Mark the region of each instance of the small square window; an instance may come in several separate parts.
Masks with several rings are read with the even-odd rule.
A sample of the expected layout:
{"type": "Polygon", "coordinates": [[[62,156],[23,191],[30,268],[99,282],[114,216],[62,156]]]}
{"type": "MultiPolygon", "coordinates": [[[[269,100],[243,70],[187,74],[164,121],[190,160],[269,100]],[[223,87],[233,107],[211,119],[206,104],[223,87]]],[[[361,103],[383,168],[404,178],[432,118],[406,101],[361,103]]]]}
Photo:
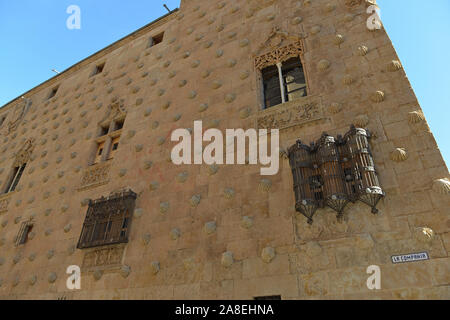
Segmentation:
{"type": "Polygon", "coordinates": [[[164,32],[150,38],[148,47],[152,47],[157,45],[161,43],[163,40],[164,36],[164,32]]]}
{"type": "Polygon", "coordinates": [[[93,76],[94,76],[98,74],[102,73],[105,65],[105,63],[100,63],[102,64],[96,65],[96,67],[94,69],[92,74],[90,75],[93,76]]]}
{"type": "Polygon", "coordinates": [[[56,87],[51,90],[47,99],[49,99],[53,98],[56,94],[59,88],[59,87],[60,86],[56,87]]]}

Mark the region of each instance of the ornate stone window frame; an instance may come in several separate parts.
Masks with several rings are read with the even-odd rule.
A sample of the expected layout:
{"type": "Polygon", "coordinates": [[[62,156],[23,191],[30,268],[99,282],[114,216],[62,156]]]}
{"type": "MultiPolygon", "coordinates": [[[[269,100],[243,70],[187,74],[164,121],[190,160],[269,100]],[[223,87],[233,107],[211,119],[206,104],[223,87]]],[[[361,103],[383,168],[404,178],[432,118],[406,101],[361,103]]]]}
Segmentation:
{"type": "MultiPolygon", "coordinates": [[[[305,76],[306,84],[306,88],[308,95],[312,95],[308,73],[308,68],[305,62],[304,55],[305,51],[303,42],[299,37],[286,45],[275,47],[271,47],[271,50],[262,54],[255,56],[254,61],[254,67],[257,74],[257,84],[259,95],[259,102],[261,111],[266,109],[264,103],[264,91],[262,83],[262,70],[269,66],[276,66],[281,74],[282,63],[292,58],[298,57],[301,62],[305,76]]],[[[288,36],[281,32],[277,31],[279,29],[274,29],[271,38],[280,33],[282,38],[287,38],[288,36]]],[[[278,39],[279,43],[281,43],[282,39],[278,39]]],[[[260,47],[264,48],[265,44],[260,47]]],[[[281,105],[287,102],[287,101],[280,104],[281,105]]],[[[273,108],[279,107],[277,106],[272,107],[273,108]]],[[[284,91],[284,88],[280,90],[284,91]]]]}

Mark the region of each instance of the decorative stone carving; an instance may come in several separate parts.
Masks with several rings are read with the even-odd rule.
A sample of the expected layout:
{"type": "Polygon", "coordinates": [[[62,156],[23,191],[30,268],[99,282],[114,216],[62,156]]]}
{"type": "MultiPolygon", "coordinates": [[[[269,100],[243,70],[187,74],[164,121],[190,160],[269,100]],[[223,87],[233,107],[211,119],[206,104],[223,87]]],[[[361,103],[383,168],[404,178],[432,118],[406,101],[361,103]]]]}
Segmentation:
{"type": "Polygon", "coordinates": [[[84,255],[83,259],[82,268],[89,270],[94,268],[108,266],[119,266],[122,261],[124,250],[124,245],[114,246],[90,250],[84,255]]]}
{"type": "Polygon", "coordinates": [[[98,269],[94,271],[93,276],[96,281],[100,280],[103,275],[103,270],[100,270],[98,269]]]}
{"type": "Polygon", "coordinates": [[[151,235],[148,233],[144,234],[142,237],[142,241],[144,245],[148,245],[149,244],[151,239],[151,235]]]}
{"type": "Polygon", "coordinates": [[[152,263],[151,261],[150,268],[151,272],[155,275],[160,271],[160,265],[159,261],[153,261],[152,263]]]}
{"type": "Polygon", "coordinates": [[[53,283],[55,282],[57,278],[57,274],[55,272],[51,272],[48,277],[48,281],[49,283],[53,283]]]}
{"type": "Polygon", "coordinates": [[[354,119],[353,123],[356,127],[361,128],[365,128],[369,122],[369,119],[367,115],[359,115],[354,119]]]}
{"type": "Polygon", "coordinates": [[[234,260],[232,252],[226,252],[222,254],[221,263],[223,267],[227,268],[231,267],[234,262],[234,260]]]}
{"type": "Polygon", "coordinates": [[[204,232],[208,235],[209,235],[215,232],[217,227],[216,228],[216,223],[215,221],[211,221],[206,223],[205,222],[204,228],[204,232]]]}
{"type": "Polygon", "coordinates": [[[259,187],[261,191],[266,192],[270,191],[270,189],[272,185],[272,183],[270,179],[264,178],[263,180],[262,178],[259,184],[259,187]]]}
{"type": "Polygon", "coordinates": [[[23,99],[19,101],[13,109],[10,115],[8,116],[7,121],[5,126],[5,131],[4,133],[6,136],[10,134],[18,128],[28,110],[32,103],[33,102],[29,99],[23,98],[23,99]]]}
{"type": "Polygon", "coordinates": [[[407,154],[406,149],[402,148],[396,148],[391,154],[390,156],[391,160],[398,162],[400,162],[404,161],[408,158],[407,154]]]}
{"type": "Polygon", "coordinates": [[[79,191],[94,187],[105,184],[109,182],[110,170],[111,165],[108,163],[101,163],[94,166],[89,167],[84,171],[80,188],[78,189],[79,191]]]}
{"type": "Polygon", "coordinates": [[[246,229],[250,229],[253,225],[253,218],[252,218],[248,216],[244,216],[242,219],[241,224],[242,227],[246,229]]]}
{"type": "Polygon", "coordinates": [[[169,202],[161,202],[160,205],[160,213],[164,213],[163,214],[167,212],[169,208],[169,202]]]}
{"type": "Polygon", "coordinates": [[[233,188],[225,188],[224,190],[224,194],[225,198],[230,199],[234,198],[235,192],[233,188]]]}
{"type": "Polygon", "coordinates": [[[259,129],[285,129],[294,126],[321,119],[324,117],[321,99],[317,97],[305,97],[300,100],[296,100],[283,104],[281,108],[270,108],[259,112],[256,118],[256,127],[259,129]]]}
{"type": "Polygon", "coordinates": [[[212,166],[211,164],[208,168],[208,171],[209,175],[213,175],[217,173],[219,169],[218,165],[214,164],[212,166]]]}
{"type": "Polygon", "coordinates": [[[316,25],[312,27],[311,30],[311,34],[315,35],[319,33],[321,31],[321,27],[320,25],[316,25]]]}
{"type": "Polygon", "coordinates": [[[6,212],[8,209],[8,205],[11,199],[9,197],[7,198],[0,199],[0,213],[6,212]]]}
{"type": "Polygon", "coordinates": [[[344,42],[344,38],[343,35],[339,34],[338,33],[335,37],[334,41],[335,45],[339,46],[344,42]]]}
{"type": "Polygon", "coordinates": [[[261,257],[264,262],[269,263],[275,258],[275,249],[271,247],[267,247],[262,250],[262,252],[261,257]]]}
{"type": "Polygon", "coordinates": [[[361,5],[361,4],[363,0],[345,0],[345,6],[350,9],[352,9],[360,5],[361,5]]]}
{"type": "Polygon", "coordinates": [[[376,92],[372,94],[370,98],[373,102],[378,103],[383,102],[385,99],[385,93],[382,91],[376,91],[376,92]]]}
{"type": "Polygon", "coordinates": [[[127,278],[131,272],[131,267],[130,267],[126,265],[125,265],[121,267],[120,272],[120,273],[123,278],[127,278]]]}
{"type": "Polygon", "coordinates": [[[449,179],[445,178],[444,179],[440,179],[434,180],[432,189],[437,193],[443,195],[449,195],[450,193],[450,183],[449,179]]]}
{"type": "Polygon", "coordinates": [[[28,138],[20,149],[15,155],[14,167],[19,167],[26,163],[30,160],[35,144],[35,140],[34,138],[30,138],[29,140],[28,138]]]}
{"type": "Polygon", "coordinates": [[[429,243],[433,240],[435,235],[434,231],[430,228],[426,227],[419,227],[421,228],[416,228],[414,231],[414,235],[417,240],[424,243],[429,243]]]}
{"type": "Polygon", "coordinates": [[[343,84],[349,86],[354,83],[354,79],[351,74],[348,74],[344,75],[344,76],[342,80],[343,84]]]}
{"type": "Polygon", "coordinates": [[[368,54],[369,50],[370,49],[366,46],[363,45],[359,46],[357,50],[357,54],[360,56],[364,56],[368,54]]]}
{"type": "MultiPolygon", "coordinates": [[[[278,63],[283,62],[293,57],[299,57],[304,53],[303,45],[301,41],[297,40],[297,41],[291,44],[278,48],[274,49],[270,52],[259,56],[255,58],[255,69],[261,70],[268,66],[275,65],[278,63]]],[[[277,41],[272,44],[273,49],[283,42],[281,40],[277,41]],[[278,42],[279,44],[274,44],[278,42]]],[[[265,47],[265,45],[262,46],[265,47]]]]}
{"type": "Polygon", "coordinates": [[[336,114],[340,112],[342,108],[342,105],[339,103],[334,102],[333,104],[332,102],[329,108],[329,110],[332,114],[336,114]]]}
{"type": "Polygon", "coordinates": [[[179,229],[175,228],[171,230],[170,234],[170,238],[173,240],[177,240],[181,235],[181,233],[179,229]]]}
{"type": "Polygon", "coordinates": [[[388,64],[387,69],[387,70],[391,72],[395,72],[401,69],[402,69],[402,65],[401,65],[400,61],[396,60],[393,60],[388,64]]]}
{"type": "Polygon", "coordinates": [[[408,114],[408,120],[410,124],[415,124],[420,123],[425,121],[425,117],[422,111],[413,111],[408,114]]]}
{"type": "Polygon", "coordinates": [[[322,72],[326,71],[330,66],[331,64],[328,60],[324,59],[322,60],[320,60],[317,65],[318,70],[322,72]]]}

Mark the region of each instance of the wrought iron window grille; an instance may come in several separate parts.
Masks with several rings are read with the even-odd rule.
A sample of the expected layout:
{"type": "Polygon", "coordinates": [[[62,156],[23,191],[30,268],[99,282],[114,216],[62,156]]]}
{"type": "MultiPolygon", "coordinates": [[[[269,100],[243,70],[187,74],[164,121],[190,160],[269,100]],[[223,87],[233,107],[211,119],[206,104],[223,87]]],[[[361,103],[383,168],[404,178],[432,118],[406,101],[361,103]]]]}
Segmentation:
{"type": "Polygon", "coordinates": [[[377,204],[385,195],[380,185],[369,144],[370,131],[352,126],[344,136],[340,135],[335,138],[324,132],[318,142],[313,142],[309,146],[304,144],[299,140],[288,150],[290,164],[293,176],[296,205],[296,210],[304,215],[310,224],[313,222],[313,217],[318,208],[330,207],[337,212],[338,219],[342,217],[346,205],[350,202],[360,201],[370,206],[374,214],[378,213],[377,204]]]}
{"type": "Polygon", "coordinates": [[[104,197],[93,201],[89,201],[89,206],[78,243],[77,248],[81,249],[101,246],[128,242],[128,237],[137,194],[130,190],[126,190],[118,193],[113,194],[106,198],[104,197]]]}

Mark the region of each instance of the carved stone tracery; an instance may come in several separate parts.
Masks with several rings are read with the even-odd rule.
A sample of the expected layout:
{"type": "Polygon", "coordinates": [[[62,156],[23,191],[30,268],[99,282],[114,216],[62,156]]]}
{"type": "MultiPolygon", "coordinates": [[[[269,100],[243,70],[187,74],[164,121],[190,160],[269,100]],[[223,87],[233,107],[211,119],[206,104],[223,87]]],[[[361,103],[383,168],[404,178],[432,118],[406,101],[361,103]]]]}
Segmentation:
{"type": "Polygon", "coordinates": [[[261,70],[268,66],[283,62],[293,57],[300,57],[304,53],[304,49],[302,41],[301,36],[297,35],[290,35],[289,33],[282,31],[279,27],[274,27],[271,32],[268,36],[266,40],[259,46],[258,50],[258,54],[267,48],[271,51],[255,57],[255,68],[261,70]],[[289,40],[290,44],[282,45],[289,40]]]}
{"type": "Polygon", "coordinates": [[[109,105],[107,114],[106,115],[99,123],[100,127],[101,126],[109,125],[112,121],[117,120],[123,119],[126,117],[126,113],[127,113],[122,101],[117,101],[109,105]]]}
{"type": "Polygon", "coordinates": [[[35,142],[35,138],[31,138],[27,140],[26,141],[22,147],[15,155],[15,160],[13,166],[15,167],[19,167],[28,162],[29,161],[34,148],[35,142]]]}
{"type": "Polygon", "coordinates": [[[79,190],[84,190],[93,187],[108,183],[109,179],[110,167],[111,167],[110,163],[100,163],[100,164],[93,166],[88,167],[84,172],[82,177],[82,181],[79,190]]]}
{"type": "Polygon", "coordinates": [[[7,118],[6,128],[5,131],[5,135],[8,135],[17,129],[19,125],[23,119],[31,104],[31,100],[27,99],[24,99],[18,103],[14,108],[11,115],[7,118]]]}

